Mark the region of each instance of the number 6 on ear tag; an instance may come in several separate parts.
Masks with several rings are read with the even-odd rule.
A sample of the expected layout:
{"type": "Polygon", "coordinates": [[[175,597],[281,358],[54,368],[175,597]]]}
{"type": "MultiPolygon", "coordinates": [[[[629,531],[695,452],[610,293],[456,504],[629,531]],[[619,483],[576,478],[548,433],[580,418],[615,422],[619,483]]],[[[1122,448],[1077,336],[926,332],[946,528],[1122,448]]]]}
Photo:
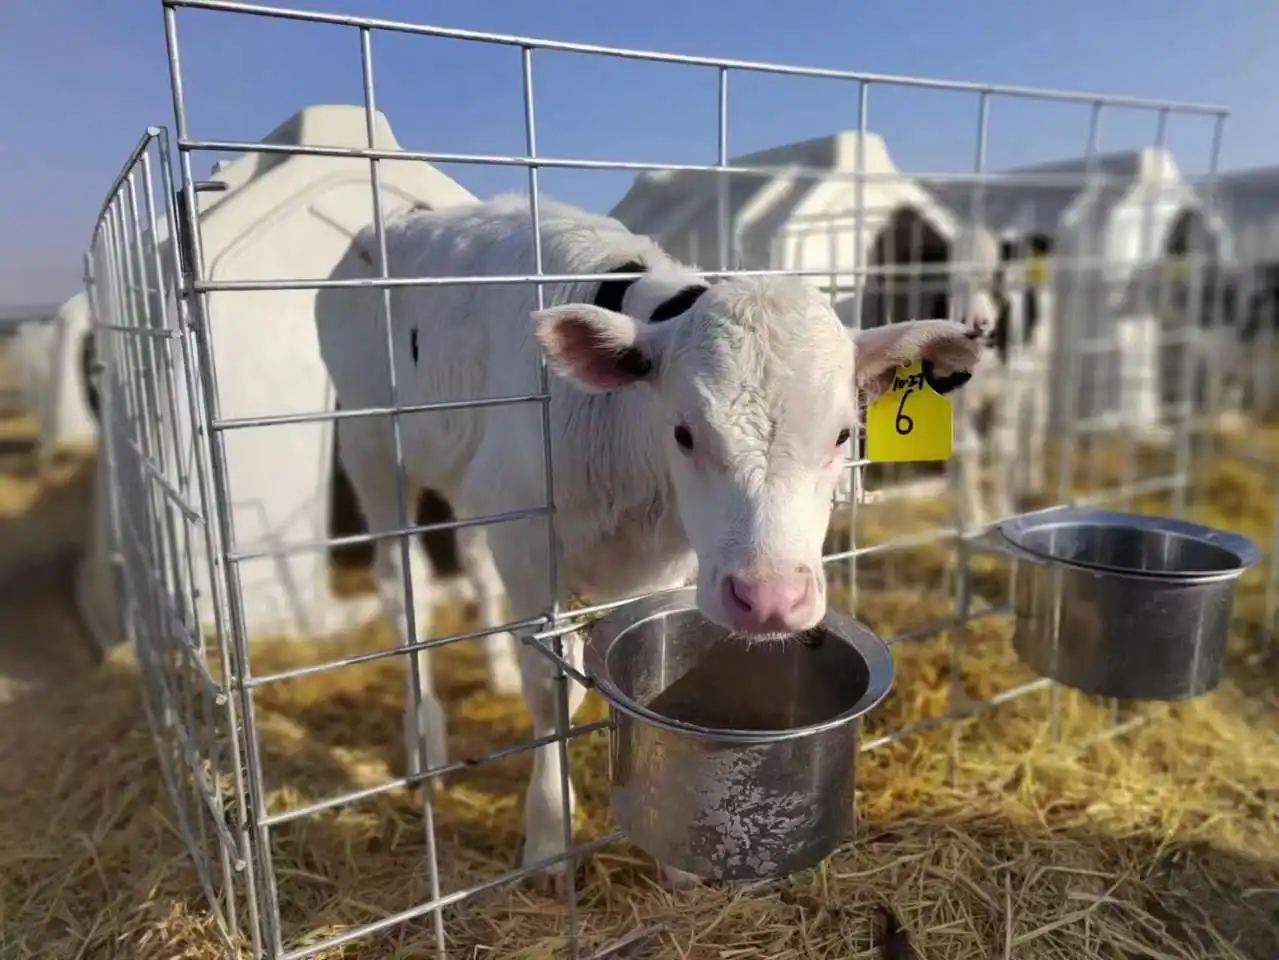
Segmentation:
{"type": "Polygon", "coordinates": [[[914,462],[943,461],[950,458],[953,446],[953,415],[949,399],[935,392],[925,379],[920,360],[897,370],[890,389],[868,406],[866,428],[866,458],[875,462],[914,462]]]}

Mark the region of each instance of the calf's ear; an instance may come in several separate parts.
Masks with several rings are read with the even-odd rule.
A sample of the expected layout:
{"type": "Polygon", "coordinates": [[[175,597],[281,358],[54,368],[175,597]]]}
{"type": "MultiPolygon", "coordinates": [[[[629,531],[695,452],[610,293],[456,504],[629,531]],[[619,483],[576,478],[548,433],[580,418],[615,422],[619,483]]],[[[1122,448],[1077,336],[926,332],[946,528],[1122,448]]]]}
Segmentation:
{"type": "Polygon", "coordinates": [[[598,393],[628,387],[651,378],[660,360],[661,336],[658,329],[642,324],[623,314],[590,304],[567,304],[532,313],[534,336],[554,373],[588,392],[598,393]]]}
{"type": "Polygon", "coordinates": [[[958,323],[950,320],[920,320],[897,323],[849,333],[853,343],[856,385],[871,402],[888,390],[899,367],[921,360],[935,389],[943,393],[957,389],[969,380],[982,352],[981,331],[979,325],[958,323]]]}

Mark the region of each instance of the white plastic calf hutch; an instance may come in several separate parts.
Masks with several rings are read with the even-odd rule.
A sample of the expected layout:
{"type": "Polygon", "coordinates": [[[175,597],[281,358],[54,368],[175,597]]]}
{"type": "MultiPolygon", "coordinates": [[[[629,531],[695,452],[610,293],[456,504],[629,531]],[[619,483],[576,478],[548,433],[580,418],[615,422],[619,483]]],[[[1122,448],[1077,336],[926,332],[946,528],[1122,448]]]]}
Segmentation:
{"type": "MultiPolygon", "coordinates": [[[[229,185],[225,191],[197,194],[205,280],[247,281],[325,278],[348,249],[353,234],[373,221],[370,163],[365,159],[259,153],[242,155],[216,169],[214,178],[229,185]]],[[[315,290],[215,291],[208,296],[208,323],[218,375],[218,394],[224,420],[310,413],[334,408],[332,390],[318,352],[314,315],[315,290]]],[[[288,543],[313,542],[358,530],[332,531],[335,503],[342,495],[334,469],[332,421],[226,430],[224,434],[236,541],[241,551],[288,543]]],[[[247,633],[321,637],[363,621],[377,611],[375,598],[340,599],[331,588],[329,552],[320,550],[239,562],[247,633]]],[[[379,170],[383,207],[387,214],[412,204],[433,208],[474,200],[469,192],[425,162],[381,162],[379,170]]],[[[304,109],[277,128],[262,142],[365,148],[368,144],[363,107],[323,104],[304,109]]],[[[101,551],[102,511],[95,511],[95,548],[87,551],[76,592],[87,623],[99,625],[118,622],[106,613],[112,599],[108,569],[101,551]]],[[[194,551],[193,585],[207,598],[209,573],[204,551],[194,551]]],[[[378,114],[376,148],[400,149],[385,117],[378,114]]],[[[186,410],[185,383],[179,381],[175,409],[186,410]]],[[[211,610],[205,605],[200,619],[211,623],[211,610]]]]}
{"type": "Polygon", "coordinates": [[[1276,329],[1275,305],[1279,300],[1279,166],[1224,173],[1219,177],[1216,187],[1216,208],[1230,229],[1238,273],[1240,322],[1260,322],[1264,328],[1276,329]]]}
{"type": "Polygon", "coordinates": [[[1227,172],[1219,175],[1216,186],[1216,206],[1232,231],[1237,262],[1245,266],[1279,263],[1279,166],[1227,172]]]}
{"type": "MultiPolygon", "coordinates": [[[[1225,289],[1216,301],[1206,305],[1220,318],[1232,324],[1244,340],[1243,348],[1250,358],[1239,371],[1252,395],[1246,406],[1255,411],[1273,411],[1279,404],[1279,372],[1276,368],[1275,335],[1279,328],[1279,166],[1227,172],[1220,175],[1211,194],[1214,207],[1228,226],[1233,243],[1234,269],[1221,269],[1225,289]]],[[[1217,291],[1204,291],[1209,296],[1217,291]]]]}
{"type": "Polygon", "coordinates": [[[79,373],[80,343],[90,324],[89,300],[83,291],[63,303],[50,320],[23,323],[17,333],[17,342],[23,373],[23,402],[36,419],[38,455],[42,463],[58,449],[95,443],[97,433],[96,425],[88,405],[79,373]]]}
{"type": "MultiPolygon", "coordinates": [[[[1167,379],[1178,366],[1170,360],[1176,348],[1158,348],[1158,336],[1181,318],[1155,315],[1156,304],[1139,294],[1152,272],[1167,281],[1169,261],[1186,255],[1188,250],[1202,251],[1211,262],[1228,255],[1230,238],[1223,222],[1206,211],[1199,194],[1183,180],[1173,155],[1163,148],[1144,149],[1010,169],[986,178],[981,202],[985,224],[1007,238],[1048,250],[1056,319],[1055,334],[1052,417],[1057,428],[1075,419],[1160,432],[1160,392],[1169,400],[1167,379]]],[[[927,183],[927,187],[949,208],[964,215],[973,210],[975,183],[927,183]]]]}
{"type": "MultiPolygon", "coordinates": [[[[923,271],[943,271],[962,242],[963,224],[908,176],[898,171],[880,135],[847,131],[732,158],[729,166],[762,168],[759,173],[728,173],[728,268],[802,270],[815,283],[830,292],[845,323],[854,324],[859,271],[869,267],[907,267],[905,250],[915,251],[910,264],[923,271]],[[865,175],[860,190],[854,178],[860,170],[865,175]]],[[[643,172],[610,214],[637,232],[653,236],[673,254],[706,268],[719,268],[719,173],[700,171],[643,172]]],[[[868,326],[920,305],[904,305],[904,293],[886,297],[876,296],[863,312],[868,326]]],[[[881,294],[882,279],[871,282],[881,294]]]]}

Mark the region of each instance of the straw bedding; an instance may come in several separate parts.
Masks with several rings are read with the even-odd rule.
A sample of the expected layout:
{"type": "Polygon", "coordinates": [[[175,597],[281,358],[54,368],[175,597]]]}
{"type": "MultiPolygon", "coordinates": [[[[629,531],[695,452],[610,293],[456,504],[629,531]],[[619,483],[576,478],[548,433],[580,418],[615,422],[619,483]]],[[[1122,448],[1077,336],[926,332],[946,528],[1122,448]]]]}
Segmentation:
{"type": "MultiPolygon", "coordinates": [[[[1194,703],[1138,708],[1153,721],[1122,737],[1099,738],[1113,720],[1106,706],[1065,691],[1061,697],[1062,744],[1050,737],[1045,691],[864,754],[859,765],[860,835],[821,867],[760,890],[664,891],[644,857],[623,843],[591,855],[578,869],[583,954],[638,932],[615,956],[701,960],[747,958],[990,958],[1142,960],[1279,957],[1279,671],[1262,628],[1264,571],[1242,583],[1229,676],[1217,692],[1194,703]]],[[[0,957],[202,959],[224,955],[176,820],[140,705],[134,662],[115,654],[104,663],[0,707],[0,957]]],[[[396,791],[358,805],[290,823],[276,831],[274,855],[286,944],[311,943],[429,899],[420,800],[396,791]]],[[[270,808],[280,811],[399,775],[402,667],[385,660],[263,687],[256,700],[270,808]]],[[[521,755],[477,765],[449,779],[433,801],[443,892],[494,877],[518,864],[519,806],[530,757],[521,755]]],[[[564,955],[563,906],[515,884],[444,911],[451,957],[546,958],[564,955]]],[[[862,564],[856,610],[885,636],[953,613],[953,550],[942,543],[862,564]]],[[[530,735],[520,700],[489,695],[479,651],[461,643],[436,654],[433,669],[450,718],[453,756],[472,758],[530,735]]],[[[869,738],[946,712],[951,678],[950,637],[899,645],[897,689],[866,727],[869,738]]],[[[1205,471],[1203,520],[1246,531],[1269,548],[1276,480],[1259,469],[1219,461],[1205,471]]],[[[1032,678],[1011,653],[1006,617],[974,621],[966,634],[959,678],[968,697],[982,698],[1032,678]]],[[[28,585],[0,596],[0,623],[47,632],[40,644],[64,642],[71,631],[64,584],[28,585]]],[[[607,754],[601,733],[572,743],[581,838],[607,833],[607,754]]],[[[433,928],[427,916],[325,955],[376,958],[432,957],[433,928]]],[[[264,642],[254,658],[257,673],[386,644],[386,633],[373,625],[319,652],[288,642],[264,642]]],[[[935,524],[934,507],[864,510],[858,538],[864,543],[935,524]]],[[[980,560],[974,582],[986,600],[999,601],[1007,564],[990,558],[980,560]]],[[[442,609],[437,631],[459,630],[465,613],[442,609]]],[[[590,696],[577,722],[604,717],[602,705],[590,696]]],[[[4,530],[20,519],[0,498],[4,530]]]]}

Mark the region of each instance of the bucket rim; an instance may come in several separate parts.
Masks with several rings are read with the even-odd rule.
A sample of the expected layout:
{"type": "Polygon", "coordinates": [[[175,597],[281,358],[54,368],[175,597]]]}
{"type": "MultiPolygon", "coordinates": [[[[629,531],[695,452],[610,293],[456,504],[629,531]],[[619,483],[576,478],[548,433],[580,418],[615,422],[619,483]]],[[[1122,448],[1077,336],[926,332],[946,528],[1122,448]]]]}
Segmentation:
{"type": "Polygon", "coordinates": [[[1259,564],[1263,558],[1260,550],[1252,540],[1244,535],[1177,518],[1132,513],[1087,506],[1062,505],[1007,518],[994,524],[1001,538],[1016,551],[1046,564],[1131,578],[1189,585],[1233,580],[1259,564]],[[1153,571],[1064,558],[1028,545],[1025,541],[1032,533],[1058,526],[1101,527],[1125,527],[1179,536],[1221,549],[1235,557],[1236,564],[1232,569],[1202,570],[1153,571]]]}
{"type": "Polygon", "coordinates": [[[818,624],[835,638],[853,648],[867,667],[867,688],[852,705],[835,716],[813,724],[773,731],[712,728],[669,718],[640,704],[621,690],[613,680],[607,664],[607,652],[621,635],[651,620],[683,612],[697,613],[696,588],[686,587],[679,590],[639,599],[614,609],[588,627],[583,659],[584,671],[611,708],[645,724],[690,737],[732,745],[767,745],[812,737],[850,724],[868,713],[882,702],[892,690],[895,678],[895,665],[890,647],[863,622],[830,609],[818,624]]]}

